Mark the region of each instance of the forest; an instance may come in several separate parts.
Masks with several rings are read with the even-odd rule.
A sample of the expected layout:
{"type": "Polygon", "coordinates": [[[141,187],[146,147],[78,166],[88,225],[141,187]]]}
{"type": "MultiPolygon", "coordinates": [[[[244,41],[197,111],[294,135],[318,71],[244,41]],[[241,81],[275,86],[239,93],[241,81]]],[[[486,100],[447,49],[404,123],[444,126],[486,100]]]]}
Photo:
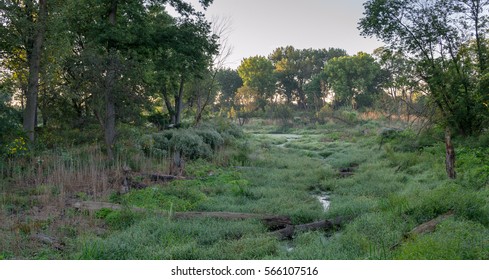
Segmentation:
{"type": "Polygon", "coordinates": [[[182,0],[0,0],[0,260],[14,259],[247,260],[365,260],[410,259],[489,260],[489,38],[489,0],[365,0],[363,16],[357,24],[360,35],[376,38],[385,45],[373,51],[350,54],[342,48],[297,48],[291,45],[277,46],[270,54],[245,57],[235,69],[225,63],[233,49],[228,39],[231,27],[227,18],[208,19],[201,10],[212,5],[213,0],[200,0],[198,7],[182,0]]]}

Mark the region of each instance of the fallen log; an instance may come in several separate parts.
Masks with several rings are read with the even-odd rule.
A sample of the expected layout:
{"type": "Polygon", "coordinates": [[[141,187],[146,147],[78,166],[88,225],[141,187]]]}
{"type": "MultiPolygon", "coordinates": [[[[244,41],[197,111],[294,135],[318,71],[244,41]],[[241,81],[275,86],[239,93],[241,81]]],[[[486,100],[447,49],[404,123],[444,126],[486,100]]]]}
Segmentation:
{"type": "MultiPolygon", "coordinates": [[[[291,224],[290,218],[286,216],[244,213],[228,212],[171,212],[160,210],[155,213],[175,219],[209,218],[215,218],[229,220],[257,219],[262,221],[270,230],[274,230],[286,227],[291,224]]],[[[65,203],[69,206],[80,210],[97,211],[102,209],[123,210],[124,206],[117,204],[105,202],[85,201],[80,201],[72,200],[65,203]]],[[[130,207],[129,210],[140,213],[149,212],[151,210],[137,207],[130,207]]]]}
{"type": "Polygon", "coordinates": [[[184,180],[187,178],[180,176],[170,175],[152,174],[145,174],[146,176],[150,178],[151,181],[156,182],[160,181],[163,182],[167,182],[175,180],[184,180]]]}
{"type": "Polygon", "coordinates": [[[422,224],[416,227],[404,236],[406,237],[410,237],[415,235],[419,235],[434,232],[439,224],[450,217],[454,216],[453,210],[448,212],[436,218],[422,224]]]}
{"type": "Polygon", "coordinates": [[[395,249],[399,246],[400,246],[403,241],[418,235],[421,235],[434,232],[439,224],[449,218],[454,216],[454,215],[453,211],[450,211],[433,219],[422,224],[417,226],[409,232],[405,234],[404,233],[403,240],[402,240],[390,247],[391,250],[395,249]]]}
{"type": "Polygon", "coordinates": [[[275,236],[280,240],[293,239],[294,235],[298,233],[307,231],[320,230],[325,231],[334,230],[340,227],[344,223],[346,219],[342,217],[331,220],[323,220],[311,223],[298,225],[289,225],[282,229],[270,233],[275,236]]]}
{"type": "Polygon", "coordinates": [[[53,247],[55,249],[59,250],[63,250],[63,249],[65,245],[64,243],[59,241],[57,238],[51,237],[47,235],[40,233],[35,234],[31,235],[31,239],[42,243],[53,247]]]}

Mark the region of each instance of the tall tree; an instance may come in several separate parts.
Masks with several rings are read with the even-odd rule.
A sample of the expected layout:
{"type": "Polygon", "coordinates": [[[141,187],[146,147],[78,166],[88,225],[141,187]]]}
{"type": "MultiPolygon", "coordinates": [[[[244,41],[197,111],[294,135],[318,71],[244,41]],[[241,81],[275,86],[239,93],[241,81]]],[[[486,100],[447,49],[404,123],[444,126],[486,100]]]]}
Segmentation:
{"type": "Polygon", "coordinates": [[[238,68],[238,73],[243,81],[244,86],[254,90],[246,92],[254,92],[257,94],[254,98],[258,109],[265,110],[265,106],[271,101],[275,92],[275,85],[276,81],[273,73],[274,69],[271,61],[261,55],[243,59],[243,60],[238,68]]]}
{"type": "Polygon", "coordinates": [[[373,55],[384,72],[383,88],[386,95],[380,102],[382,102],[382,108],[390,115],[397,114],[399,119],[403,113],[407,116],[407,120],[409,123],[411,114],[421,115],[423,113],[416,106],[415,101],[415,97],[421,95],[424,90],[423,83],[421,83],[421,79],[416,75],[416,66],[413,60],[407,57],[400,51],[393,51],[384,47],[374,50],[373,55]]]}
{"type": "MultiPolygon", "coordinates": [[[[208,36],[209,25],[195,9],[185,1],[155,1],[149,2],[134,0],[83,0],[85,1],[70,1],[70,7],[81,12],[68,15],[74,40],[73,57],[67,66],[69,77],[73,84],[73,89],[86,96],[84,98],[98,120],[104,132],[104,138],[109,158],[114,158],[113,147],[117,137],[116,127],[117,121],[126,118],[128,112],[125,108],[135,108],[151,95],[154,87],[159,87],[177,125],[181,120],[183,105],[184,83],[208,65],[209,55],[215,47],[214,39],[208,36]],[[177,19],[171,18],[165,11],[165,4],[171,4],[183,17],[177,19]],[[174,97],[173,105],[170,97],[174,97]],[[96,15],[97,20],[91,20],[96,15]]],[[[205,6],[213,1],[201,1],[205,6]]]]}
{"type": "MultiPolygon", "coordinates": [[[[319,74],[323,69],[326,62],[335,57],[346,56],[346,51],[334,48],[327,49],[296,49],[291,46],[276,48],[269,56],[275,67],[275,71],[278,81],[278,88],[282,93],[285,98],[287,103],[296,102],[300,107],[304,109],[308,107],[308,103],[305,87],[311,80],[313,76],[319,74]]],[[[314,104],[314,99],[308,102],[314,104]]]]}
{"type": "Polygon", "coordinates": [[[23,121],[23,128],[32,143],[35,138],[35,132],[37,112],[37,107],[39,87],[39,81],[40,65],[46,30],[46,25],[48,14],[47,0],[39,0],[37,3],[32,0],[18,1],[8,1],[4,0],[0,2],[0,15],[2,15],[2,20],[0,26],[0,34],[2,34],[2,59],[6,56],[13,56],[25,54],[25,62],[27,70],[27,84],[25,90],[26,101],[24,110],[23,121]]]}
{"type": "Polygon", "coordinates": [[[235,101],[236,94],[239,88],[243,86],[243,82],[241,78],[236,70],[230,69],[225,68],[217,72],[216,78],[219,86],[220,92],[218,99],[219,107],[226,112],[230,111],[232,107],[236,105],[235,101]]]}
{"type": "Polygon", "coordinates": [[[388,44],[391,48],[408,52],[417,60],[418,72],[429,87],[430,96],[440,113],[440,122],[446,127],[446,159],[447,175],[451,178],[455,178],[455,153],[451,139],[452,131],[457,131],[464,135],[476,133],[484,127],[483,115],[487,115],[487,109],[483,110],[480,103],[481,95],[488,95],[480,91],[480,77],[484,75],[486,70],[486,49],[485,30],[487,26],[487,10],[489,6],[489,1],[481,0],[370,0],[365,3],[365,13],[359,24],[363,35],[376,36],[388,44]],[[475,48],[477,56],[476,61],[464,54],[464,49],[475,39],[475,48]],[[471,65],[478,65],[475,69],[471,65]]]}
{"type": "Polygon", "coordinates": [[[350,106],[355,109],[363,107],[368,107],[372,105],[375,98],[380,92],[380,87],[382,79],[382,72],[380,67],[373,57],[365,53],[361,52],[353,56],[347,56],[331,59],[326,65],[324,71],[329,87],[334,91],[334,102],[335,106],[341,106],[345,105],[350,106]]]}

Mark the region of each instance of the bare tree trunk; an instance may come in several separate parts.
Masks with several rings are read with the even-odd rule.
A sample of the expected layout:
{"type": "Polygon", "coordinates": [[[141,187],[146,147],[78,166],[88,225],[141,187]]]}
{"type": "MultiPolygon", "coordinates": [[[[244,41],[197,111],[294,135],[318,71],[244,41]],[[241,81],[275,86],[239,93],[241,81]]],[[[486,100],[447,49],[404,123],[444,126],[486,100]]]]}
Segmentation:
{"type": "MultiPolygon", "coordinates": [[[[116,56],[114,48],[114,42],[111,40],[109,40],[108,45],[108,55],[109,57],[106,81],[105,102],[105,117],[104,130],[105,142],[107,150],[108,159],[112,160],[114,159],[113,146],[115,142],[116,134],[116,109],[114,97],[114,92],[117,80],[116,73],[116,56]]],[[[110,9],[109,14],[109,26],[115,26],[116,22],[117,4],[118,0],[112,0],[110,9]]]]}
{"type": "Polygon", "coordinates": [[[216,77],[217,73],[217,69],[212,75],[212,79],[209,85],[208,84],[207,92],[206,94],[204,103],[202,104],[200,93],[198,97],[198,101],[197,112],[195,120],[195,124],[199,124],[202,119],[202,116],[204,111],[211,101],[212,91],[215,84],[216,77]]]}
{"type": "MultiPolygon", "coordinates": [[[[26,92],[26,103],[24,112],[23,127],[32,143],[35,139],[35,134],[36,118],[39,84],[40,63],[41,59],[42,47],[44,40],[46,27],[47,9],[47,4],[46,0],[39,0],[39,15],[38,20],[35,25],[35,32],[33,35],[32,46],[28,46],[28,55],[27,57],[29,69],[28,80],[28,84],[26,92]]],[[[30,3],[32,6],[32,1],[30,3]]]]}
{"type": "Polygon", "coordinates": [[[446,170],[447,174],[450,179],[456,179],[455,162],[455,152],[451,138],[451,132],[449,128],[446,128],[445,135],[446,156],[446,170]]]}

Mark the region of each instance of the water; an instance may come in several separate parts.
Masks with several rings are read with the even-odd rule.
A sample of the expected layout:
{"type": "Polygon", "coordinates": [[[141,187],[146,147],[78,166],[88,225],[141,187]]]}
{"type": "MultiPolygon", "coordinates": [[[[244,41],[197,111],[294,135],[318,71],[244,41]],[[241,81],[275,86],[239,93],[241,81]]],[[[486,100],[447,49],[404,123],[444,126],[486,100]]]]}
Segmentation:
{"type": "Polygon", "coordinates": [[[327,212],[329,209],[331,203],[330,198],[330,197],[327,193],[323,193],[319,195],[314,196],[319,200],[324,210],[324,212],[327,212]]]}

